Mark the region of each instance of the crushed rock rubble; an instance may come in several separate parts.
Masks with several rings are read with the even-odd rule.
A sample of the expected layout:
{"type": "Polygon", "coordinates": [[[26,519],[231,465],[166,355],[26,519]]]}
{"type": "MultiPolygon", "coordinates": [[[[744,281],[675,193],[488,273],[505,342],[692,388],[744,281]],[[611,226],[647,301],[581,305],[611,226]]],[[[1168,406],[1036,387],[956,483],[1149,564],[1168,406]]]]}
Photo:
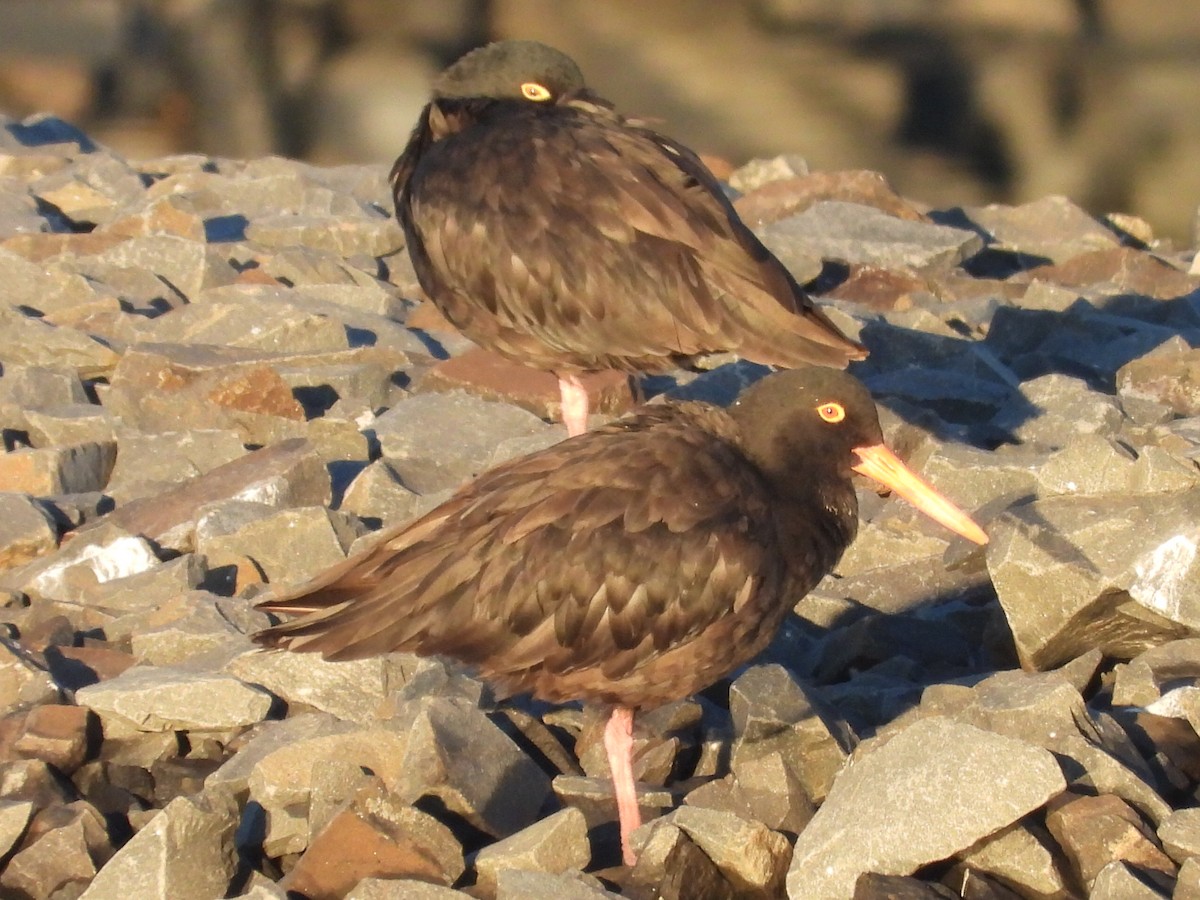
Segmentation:
{"type": "MultiPolygon", "coordinates": [[[[852,369],[876,394],[888,443],[989,530],[986,549],[949,539],[901,503],[864,493],[860,535],[837,569],[806,597],[761,658],[697,697],[640,715],[635,740],[646,824],[634,835],[638,865],[621,867],[597,710],[494,699],[487,686],[452,662],[402,654],[343,664],[256,650],[247,636],[270,622],[253,604],[274,586],[298,583],[370,544],[381,528],[419,515],[487,466],[560,440],[555,382],[473,348],[423,301],[392,213],[385,166],[317,167],[285,159],[121,158],[54,117],[0,118],[0,828],[0,895],[17,898],[501,898],[1026,898],[1200,898],[1200,278],[1193,257],[1126,216],[1097,219],[1063,196],[1012,206],[935,209],[896,195],[876,172],[811,172],[797,156],[754,162],[730,176],[736,206],[841,326],[873,351],[852,369]]],[[[710,372],[649,380],[648,393],[727,402],[762,370],[734,361],[710,372]]],[[[587,380],[599,417],[621,415],[636,401],[627,379],[604,372],[587,380]]]]}

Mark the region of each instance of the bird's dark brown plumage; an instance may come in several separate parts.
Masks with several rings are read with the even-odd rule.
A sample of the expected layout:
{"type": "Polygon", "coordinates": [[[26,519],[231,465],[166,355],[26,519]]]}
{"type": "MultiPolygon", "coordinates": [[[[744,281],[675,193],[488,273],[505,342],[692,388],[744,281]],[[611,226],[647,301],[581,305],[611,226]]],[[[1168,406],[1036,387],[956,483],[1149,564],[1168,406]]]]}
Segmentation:
{"type": "Polygon", "coordinates": [[[395,528],[373,548],[259,608],[301,617],[264,630],[254,638],[268,647],[321,652],[327,659],[355,659],[397,650],[449,655],[471,664],[503,689],[557,701],[578,699],[614,705],[605,736],[620,815],[624,859],[635,861],[629,837],[640,821],[631,764],[633,710],[689,696],[751,658],[769,642],[789,609],[833,567],[857,530],[857,505],[851,471],[877,476],[943,523],[981,543],[987,539],[974,523],[912,475],[884,448],[874,405],[862,384],[838,370],[815,367],[774,373],[753,386],[727,411],[696,403],[662,404],[486,472],[426,516],[395,528]]]}
{"type": "Polygon", "coordinates": [[[524,364],[566,375],[609,367],[634,372],[662,371],[706,354],[729,351],[761,363],[790,367],[816,363],[840,368],[866,355],[862,347],[846,338],[808,298],[785,269],[739,219],[714,176],[690,149],[621,115],[587,90],[576,64],[563,54],[535,42],[509,40],[470,53],[441,76],[406,148],[391,172],[397,212],[421,286],[446,317],[477,343],[524,364]],[[522,85],[542,85],[546,98],[534,101],[522,94],[522,85]]]}
{"type": "MultiPolygon", "coordinates": [[[[793,460],[769,476],[747,453],[757,443],[768,453],[775,437],[758,437],[764,427],[752,395],[731,413],[697,403],[650,405],[637,415],[486,472],[446,503],[415,523],[399,527],[366,554],[344,563],[296,593],[263,605],[271,611],[314,615],[267,630],[258,637],[266,645],[318,651],[332,659],[359,658],[401,649],[448,655],[478,666],[484,675],[511,691],[529,691],[548,700],[588,699],[628,706],[650,706],[693,694],[756,653],[769,640],[787,609],[833,566],[856,530],[856,501],[848,480],[849,444],[840,459],[793,460]]],[[[879,440],[871,407],[865,433],[879,440]]]]}

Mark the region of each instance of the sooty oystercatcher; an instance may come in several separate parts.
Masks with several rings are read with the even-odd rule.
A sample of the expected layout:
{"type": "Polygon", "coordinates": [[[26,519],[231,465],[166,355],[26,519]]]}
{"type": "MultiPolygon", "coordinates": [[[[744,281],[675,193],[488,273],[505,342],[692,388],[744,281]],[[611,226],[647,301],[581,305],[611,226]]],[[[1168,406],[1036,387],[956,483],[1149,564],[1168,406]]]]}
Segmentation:
{"type": "Polygon", "coordinates": [[[863,347],[844,336],[798,286],[793,277],[740,220],[717,181],[692,150],[623,115],[587,89],[577,64],[557,50],[533,41],[503,41],[472,51],[442,73],[390,178],[398,216],[421,287],[434,304],[471,340],[516,362],[557,373],[562,394],[563,418],[571,435],[585,431],[588,401],[577,375],[609,367],[634,373],[664,371],[714,353],[732,352],[759,363],[785,367],[818,364],[840,368],[867,355],[863,347]]]}
{"type": "Polygon", "coordinates": [[[633,710],[684,698],[717,681],[766,647],[790,609],[835,565],[857,531],[857,501],[850,473],[872,476],[945,526],[980,544],[988,538],[971,519],[910,471],[884,446],[875,406],[863,385],[843,372],[821,366],[774,373],[751,386],[729,410],[692,402],[652,404],[623,419],[487,471],[429,514],[393,529],[372,548],[259,608],[300,617],[260,632],[254,638],[268,647],[319,652],[330,660],[354,659],[400,650],[453,657],[473,665],[503,692],[526,692],[553,702],[580,700],[614,707],[604,735],[617,799],[625,860],[633,862],[628,836],[640,821],[631,764],[633,710]]]}

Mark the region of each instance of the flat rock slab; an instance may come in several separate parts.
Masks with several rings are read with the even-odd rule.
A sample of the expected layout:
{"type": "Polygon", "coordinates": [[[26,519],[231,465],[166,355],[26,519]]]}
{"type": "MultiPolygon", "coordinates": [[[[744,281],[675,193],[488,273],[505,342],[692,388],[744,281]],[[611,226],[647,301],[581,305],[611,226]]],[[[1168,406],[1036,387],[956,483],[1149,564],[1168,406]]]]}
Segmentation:
{"type": "Polygon", "coordinates": [[[987,553],[988,567],[1023,665],[1039,669],[1055,667],[1094,646],[1119,657],[1130,657],[1167,636],[1200,627],[1200,524],[1200,488],[1154,496],[1154,515],[1146,516],[1146,500],[1131,496],[1052,497],[1016,507],[991,526],[991,541],[987,553]]]}
{"type": "Polygon", "coordinates": [[[180,797],[170,802],[109,861],[80,896],[81,900],[129,900],[136,897],[170,897],[179,900],[209,900],[226,894],[234,874],[237,857],[234,845],[234,832],[238,822],[237,806],[231,797],[212,792],[206,792],[196,797],[180,797]]]}
{"type": "Polygon", "coordinates": [[[129,669],[117,677],[82,689],[76,693],[76,702],[93,710],[104,719],[115,719],[140,730],[152,732],[182,730],[217,731],[249,725],[263,720],[271,710],[273,699],[265,690],[245,683],[229,675],[193,672],[163,667],[142,666],[129,669]]]}
{"type": "Polygon", "coordinates": [[[784,250],[790,243],[804,247],[804,253],[852,264],[869,264],[883,267],[936,268],[948,269],[973,255],[983,247],[983,240],[973,231],[897,218],[872,207],[830,199],[814,204],[804,212],[764,227],[760,233],[768,248],[784,250]]]}
{"type": "Polygon", "coordinates": [[[921,719],[882,744],[871,741],[861,746],[833,786],[826,801],[797,840],[787,880],[788,895],[795,900],[840,900],[853,895],[855,880],[865,872],[906,875],[928,863],[947,858],[1037,809],[1066,787],[1065,779],[1054,757],[1043,748],[942,718],[921,719]],[[1005,792],[995,791],[996,784],[1006,784],[1005,792]],[[844,840],[849,833],[856,835],[854,842],[844,840]]]}

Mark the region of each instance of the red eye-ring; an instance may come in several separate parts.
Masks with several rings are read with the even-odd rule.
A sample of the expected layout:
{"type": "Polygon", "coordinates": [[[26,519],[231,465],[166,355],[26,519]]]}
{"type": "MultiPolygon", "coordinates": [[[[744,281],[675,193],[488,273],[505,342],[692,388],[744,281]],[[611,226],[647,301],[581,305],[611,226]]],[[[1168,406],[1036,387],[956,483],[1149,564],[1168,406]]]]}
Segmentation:
{"type": "Polygon", "coordinates": [[[841,404],[834,402],[826,402],[817,407],[817,411],[820,417],[826,422],[835,424],[843,421],[846,415],[845,409],[841,404]]]}

